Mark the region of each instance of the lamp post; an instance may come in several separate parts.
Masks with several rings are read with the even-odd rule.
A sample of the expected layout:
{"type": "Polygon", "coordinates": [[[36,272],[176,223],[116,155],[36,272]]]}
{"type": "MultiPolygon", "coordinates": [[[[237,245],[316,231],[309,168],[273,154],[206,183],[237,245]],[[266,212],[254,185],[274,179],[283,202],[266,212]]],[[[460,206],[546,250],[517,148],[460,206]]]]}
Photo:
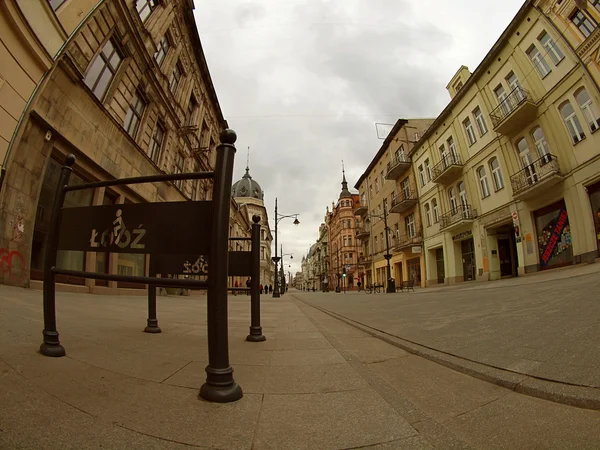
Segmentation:
{"type": "Polygon", "coordinates": [[[275,204],[275,257],[272,257],[272,261],[274,262],[275,266],[274,286],[273,297],[278,298],[280,297],[279,286],[278,273],[278,269],[277,265],[280,259],[277,255],[278,224],[281,219],[288,218],[294,218],[294,225],[298,225],[300,223],[297,217],[300,214],[282,215],[278,214],[278,202],[276,197],[275,204]]]}
{"type": "Polygon", "coordinates": [[[286,289],[285,284],[285,275],[283,259],[284,256],[290,256],[290,259],[293,259],[293,255],[292,253],[286,254],[283,253],[283,249],[281,244],[281,290],[280,295],[281,295],[285,294],[286,289]]]}
{"type": "Polygon", "coordinates": [[[386,253],[384,257],[387,261],[387,284],[386,293],[395,293],[395,282],[391,276],[391,271],[390,260],[392,257],[389,247],[389,230],[387,222],[387,209],[384,203],[383,212],[383,216],[370,214],[367,218],[368,221],[370,217],[383,218],[384,222],[384,227],[386,243],[386,253]]]}

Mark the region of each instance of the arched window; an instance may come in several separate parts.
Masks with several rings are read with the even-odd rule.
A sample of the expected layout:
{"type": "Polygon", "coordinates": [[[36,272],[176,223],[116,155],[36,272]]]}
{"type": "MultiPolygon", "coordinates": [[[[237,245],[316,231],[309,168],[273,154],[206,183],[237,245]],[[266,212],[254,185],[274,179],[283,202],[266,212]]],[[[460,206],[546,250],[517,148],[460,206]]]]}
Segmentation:
{"type": "Polygon", "coordinates": [[[564,121],[570,135],[573,143],[577,143],[585,137],[581,124],[570,102],[566,100],[559,108],[560,113],[564,121]]]}
{"type": "Polygon", "coordinates": [[[516,144],[519,155],[522,165],[524,168],[529,166],[533,163],[533,159],[531,155],[527,141],[523,136],[516,144]]]}
{"type": "MultiPolygon", "coordinates": [[[[538,126],[533,130],[531,134],[533,139],[540,158],[542,158],[550,154],[549,148],[542,129],[538,126]]],[[[549,156],[547,159],[549,160],[549,156]]]]}
{"type": "Polygon", "coordinates": [[[484,166],[480,166],[477,170],[482,196],[482,198],[488,197],[490,194],[488,181],[484,166]]]}
{"type": "Polygon", "coordinates": [[[457,187],[459,192],[459,196],[461,203],[462,206],[466,206],[468,203],[467,199],[467,195],[464,182],[462,181],[458,183],[457,187]]]}
{"type": "Polygon", "coordinates": [[[489,165],[492,175],[494,186],[495,191],[498,191],[504,187],[503,179],[500,166],[497,158],[493,157],[489,162],[489,165]]]}
{"type": "Polygon", "coordinates": [[[449,201],[452,214],[455,214],[458,208],[458,205],[456,196],[456,192],[454,188],[450,188],[448,192],[449,201]]]}
{"type": "Polygon", "coordinates": [[[427,202],[424,207],[425,208],[426,222],[428,227],[432,225],[431,218],[431,211],[430,206],[427,202]]]}
{"type": "Polygon", "coordinates": [[[591,131],[594,132],[599,126],[599,116],[595,106],[592,101],[586,89],[582,88],[575,92],[575,97],[580,108],[589,126],[591,131]]]}
{"type": "Polygon", "coordinates": [[[434,223],[437,223],[439,220],[439,212],[437,202],[438,201],[434,198],[431,202],[434,223]]]}

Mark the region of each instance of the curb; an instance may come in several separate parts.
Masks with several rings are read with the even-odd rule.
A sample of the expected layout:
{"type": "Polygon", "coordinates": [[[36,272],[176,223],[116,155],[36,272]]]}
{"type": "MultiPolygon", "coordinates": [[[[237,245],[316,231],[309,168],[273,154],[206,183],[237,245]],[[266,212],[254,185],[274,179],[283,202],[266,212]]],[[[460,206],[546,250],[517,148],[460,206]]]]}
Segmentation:
{"type": "Polygon", "coordinates": [[[461,373],[489,382],[525,395],[584,409],[600,410],[600,389],[589,386],[576,385],[534,376],[482,363],[464,358],[410,341],[385,332],[345,317],[296,297],[292,295],[294,299],[303,303],[374,337],[417,356],[422,357],[461,373]]]}

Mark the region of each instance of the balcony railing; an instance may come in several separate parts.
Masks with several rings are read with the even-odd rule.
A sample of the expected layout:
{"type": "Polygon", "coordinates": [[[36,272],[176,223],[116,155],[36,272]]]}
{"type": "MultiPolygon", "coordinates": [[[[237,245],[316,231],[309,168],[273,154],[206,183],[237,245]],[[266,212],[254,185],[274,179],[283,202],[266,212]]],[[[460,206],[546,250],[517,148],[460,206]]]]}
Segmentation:
{"type": "Polygon", "coordinates": [[[354,215],[362,216],[367,213],[368,209],[366,205],[358,205],[354,210],[354,215]]]}
{"type": "Polygon", "coordinates": [[[531,97],[530,93],[518,85],[510,93],[490,114],[491,119],[493,124],[494,130],[503,134],[509,134],[516,128],[520,129],[525,125],[535,118],[536,114],[537,108],[531,97]]]}
{"type": "Polygon", "coordinates": [[[358,265],[366,265],[371,263],[372,256],[359,256],[358,261],[358,265]]]}
{"type": "Polygon", "coordinates": [[[461,173],[463,164],[459,155],[455,152],[449,152],[451,153],[444,154],[440,162],[432,167],[432,182],[441,183],[452,181],[454,177],[461,173]]]}
{"type": "Polygon", "coordinates": [[[473,220],[477,217],[477,210],[471,207],[471,205],[466,204],[462,204],[457,207],[452,209],[450,212],[443,214],[440,218],[440,227],[441,229],[454,227],[473,220]]]}
{"type": "Polygon", "coordinates": [[[402,190],[392,198],[390,213],[400,213],[408,209],[416,204],[418,199],[416,191],[409,189],[405,190],[402,190]]]}
{"type": "Polygon", "coordinates": [[[366,238],[370,236],[370,227],[363,225],[356,228],[356,238],[358,239],[362,239],[366,238]]]}
{"type": "Polygon", "coordinates": [[[400,154],[390,162],[387,163],[387,168],[386,179],[391,180],[395,180],[397,179],[410,168],[411,164],[410,159],[404,154],[400,154]]]}
{"type": "Polygon", "coordinates": [[[422,236],[420,232],[418,232],[412,236],[407,235],[403,235],[393,238],[393,245],[395,252],[411,246],[417,246],[422,244],[422,236]]]}
{"type": "Polygon", "coordinates": [[[537,191],[542,188],[546,189],[562,179],[559,164],[556,156],[550,154],[546,154],[510,177],[514,197],[519,198],[525,197],[532,193],[537,191]]]}

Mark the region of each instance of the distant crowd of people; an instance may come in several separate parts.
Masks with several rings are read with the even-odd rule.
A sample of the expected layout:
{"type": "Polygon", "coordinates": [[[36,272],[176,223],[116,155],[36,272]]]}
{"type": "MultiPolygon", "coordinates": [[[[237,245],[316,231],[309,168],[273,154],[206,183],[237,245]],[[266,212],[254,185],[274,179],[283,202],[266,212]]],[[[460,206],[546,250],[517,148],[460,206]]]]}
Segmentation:
{"type": "MultiPolygon", "coordinates": [[[[262,284],[263,283],[259,284],[259,293],[262,294],[269,294],[273,292],[273,288],[271,284],[263,286],[262,284]]],[[[252,279],[248,278],[245,283],[247,288],[249,289],[251,285],[251,280],[252,279]]],[[[236,280],[233,287],[237,288],[242,287],[240,283],[236,280]]],[[[248,290],[245,294],[249,295],[251,294],[248,290]]],[[[237,295],[237,291],[234,291],[234,295],[237,295]]]]}

